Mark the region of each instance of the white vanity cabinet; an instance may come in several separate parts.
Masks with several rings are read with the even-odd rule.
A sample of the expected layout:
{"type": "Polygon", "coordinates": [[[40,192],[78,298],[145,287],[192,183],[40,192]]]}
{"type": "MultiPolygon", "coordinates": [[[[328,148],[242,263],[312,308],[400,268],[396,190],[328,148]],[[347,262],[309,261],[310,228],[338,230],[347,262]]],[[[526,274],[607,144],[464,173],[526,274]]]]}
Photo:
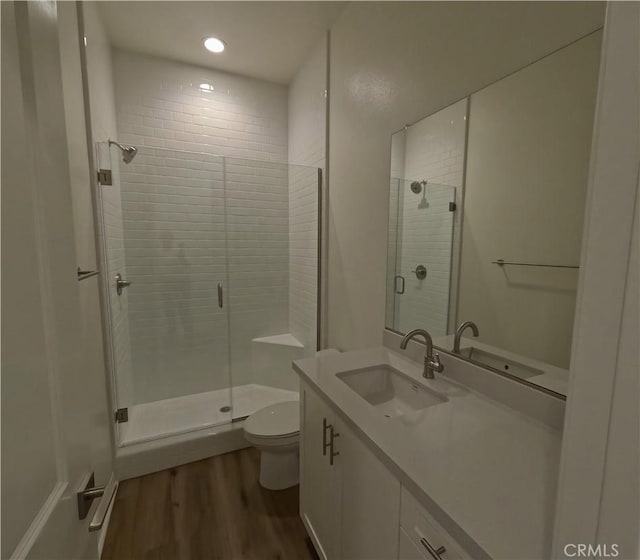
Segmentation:
{"type": "Polygon", "coordinates": [[[331,438],[335,436],[335,414],[323,400],[303,382],[301,390],[300,484],[300,514],[309,535],[312,539],[322,560],[331,560],[339,557],[340,497],[336,489],[339,485],[339,478],[336,472],[336,456],[331,456],[331,438]]]}
{"type": "Polygon", "coordinates": [[[340,435],[334,444],[335,450],[341,454],[336,459],[340,479],[341,533],[339,558],[346,560],[385,560],[397,558],[398,550],[398,527],[400,516],[400,482],[384,465],[349,427],[338,417],[335,422],[340,435]]]}
{"type": "Polygon", "coordinates": [[[301,396],[301,480],[300,499],[301,517],[323,560],[407,560],[425,558],[429,560],[454,560],[467,558],[453,541],[432,519],[370,448],[318,395],[309,385],[303,382],[301,396]],[[438,552],[429,553],[429,547],[438,552]]]}
{"type": "Polygon", "coordinates": [[[384,466],[354,433],[312,389],[304,383],[302,388],[301,443],[301,480],[300,499],[301,517],[323,560],[389,560],[397,557],[398,529],[400,514],[400,483],[384,466]]]}

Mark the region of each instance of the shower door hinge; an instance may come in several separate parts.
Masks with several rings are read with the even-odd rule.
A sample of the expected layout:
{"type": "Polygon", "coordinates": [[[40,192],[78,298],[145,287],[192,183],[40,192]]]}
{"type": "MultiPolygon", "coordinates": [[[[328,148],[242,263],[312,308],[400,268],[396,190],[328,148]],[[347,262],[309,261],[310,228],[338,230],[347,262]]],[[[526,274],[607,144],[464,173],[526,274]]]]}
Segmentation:
{"type": "Polygon", "coordinates": [[[123,423],[128,422],[128,409],[126,408],[121,408],[115,411],[115,422],[118,423],[123,423]]]}
{"type": "Polygon", "coordinates": [[[112,185],[112,174],[111,170],[107,169],[99,169],[97,173],[98,181],[101,185],[112,185]]]}
{"type": "Polygon", "coordinates": [[[455,202],[449,202],[449,211],[452,212],[456,211],[457,207],[455,202]]]}

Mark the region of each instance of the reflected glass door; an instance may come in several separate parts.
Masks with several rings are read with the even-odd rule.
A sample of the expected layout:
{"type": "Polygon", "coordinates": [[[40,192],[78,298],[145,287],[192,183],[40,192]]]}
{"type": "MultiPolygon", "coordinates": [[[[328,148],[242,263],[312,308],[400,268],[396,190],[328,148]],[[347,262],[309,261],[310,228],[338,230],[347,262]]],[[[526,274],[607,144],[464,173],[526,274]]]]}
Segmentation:
{"type": "Polygon", "coordinates": [[[433,336],[446,335],[449,318],[455,191],[454,187],[426,182],[392,178],[391,183],[388,252],[387,305],[387,325],[397,331],[406,332],[415,328],[425,328],[433,336]]]}
{"type": "Polygon", "coordinates": [[[111,184],[99,186],[106,276],[108,286],[110,323],[117,406],[128,410],[128,422],[119,423],[120,443],[124,445],[229,422],[231,418],[228,317],[226,305],[227,267],[223,159],[215,156],[141,147],[132,161],[125,164],[120,147],[101,144],[99,148],[100,167],[112,170],[111,184]],[[117,288],[117,274],[126,283],[117,288]]]}

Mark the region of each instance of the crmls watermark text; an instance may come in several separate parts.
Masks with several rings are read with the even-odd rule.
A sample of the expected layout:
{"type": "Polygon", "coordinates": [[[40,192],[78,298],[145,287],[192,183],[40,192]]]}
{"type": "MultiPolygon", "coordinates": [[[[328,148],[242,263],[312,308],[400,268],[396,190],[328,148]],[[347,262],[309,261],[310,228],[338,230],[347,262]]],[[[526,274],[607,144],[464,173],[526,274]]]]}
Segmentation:
{"type": "Polygon", "coordinates": [[[566,544],[564,547],[564,553],[566,557],[573,558],[591,558],[595,559],[606,558],[617,558],[619,555],[618,544],[613,544],[609,545],[603,544],[594,545],[588,544],[566,544]]]}

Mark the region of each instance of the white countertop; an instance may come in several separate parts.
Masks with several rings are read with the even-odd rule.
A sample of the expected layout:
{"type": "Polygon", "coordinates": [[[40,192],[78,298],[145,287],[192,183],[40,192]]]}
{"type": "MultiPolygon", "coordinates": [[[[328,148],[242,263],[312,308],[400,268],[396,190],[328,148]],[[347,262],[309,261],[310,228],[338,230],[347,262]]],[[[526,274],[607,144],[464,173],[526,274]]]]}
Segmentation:
{"type": "MultiPolygon", "coordinates": [[[[551,544],[561,439],[560,432],[519,412],[448,380],[443,373],[432,380],[422,378],[422,366],[384,347],[322,356],[295,361],[294,369],[324,396],[369,442],[408,487],[415,486],[427,496],[416,495],[419,500],[433,503],[442,511],[432,512],[455,538],[461,532],[490,557],[496,559],[541,559],[549,557],[551,544]],[[387,364],[447,397],[448,401],[402,417],[386,418],[336,376],[336,373],[377,365],[387,364]]],[[[445,367],[455,367],[455,361],[441,355],[445,367]]]]}

